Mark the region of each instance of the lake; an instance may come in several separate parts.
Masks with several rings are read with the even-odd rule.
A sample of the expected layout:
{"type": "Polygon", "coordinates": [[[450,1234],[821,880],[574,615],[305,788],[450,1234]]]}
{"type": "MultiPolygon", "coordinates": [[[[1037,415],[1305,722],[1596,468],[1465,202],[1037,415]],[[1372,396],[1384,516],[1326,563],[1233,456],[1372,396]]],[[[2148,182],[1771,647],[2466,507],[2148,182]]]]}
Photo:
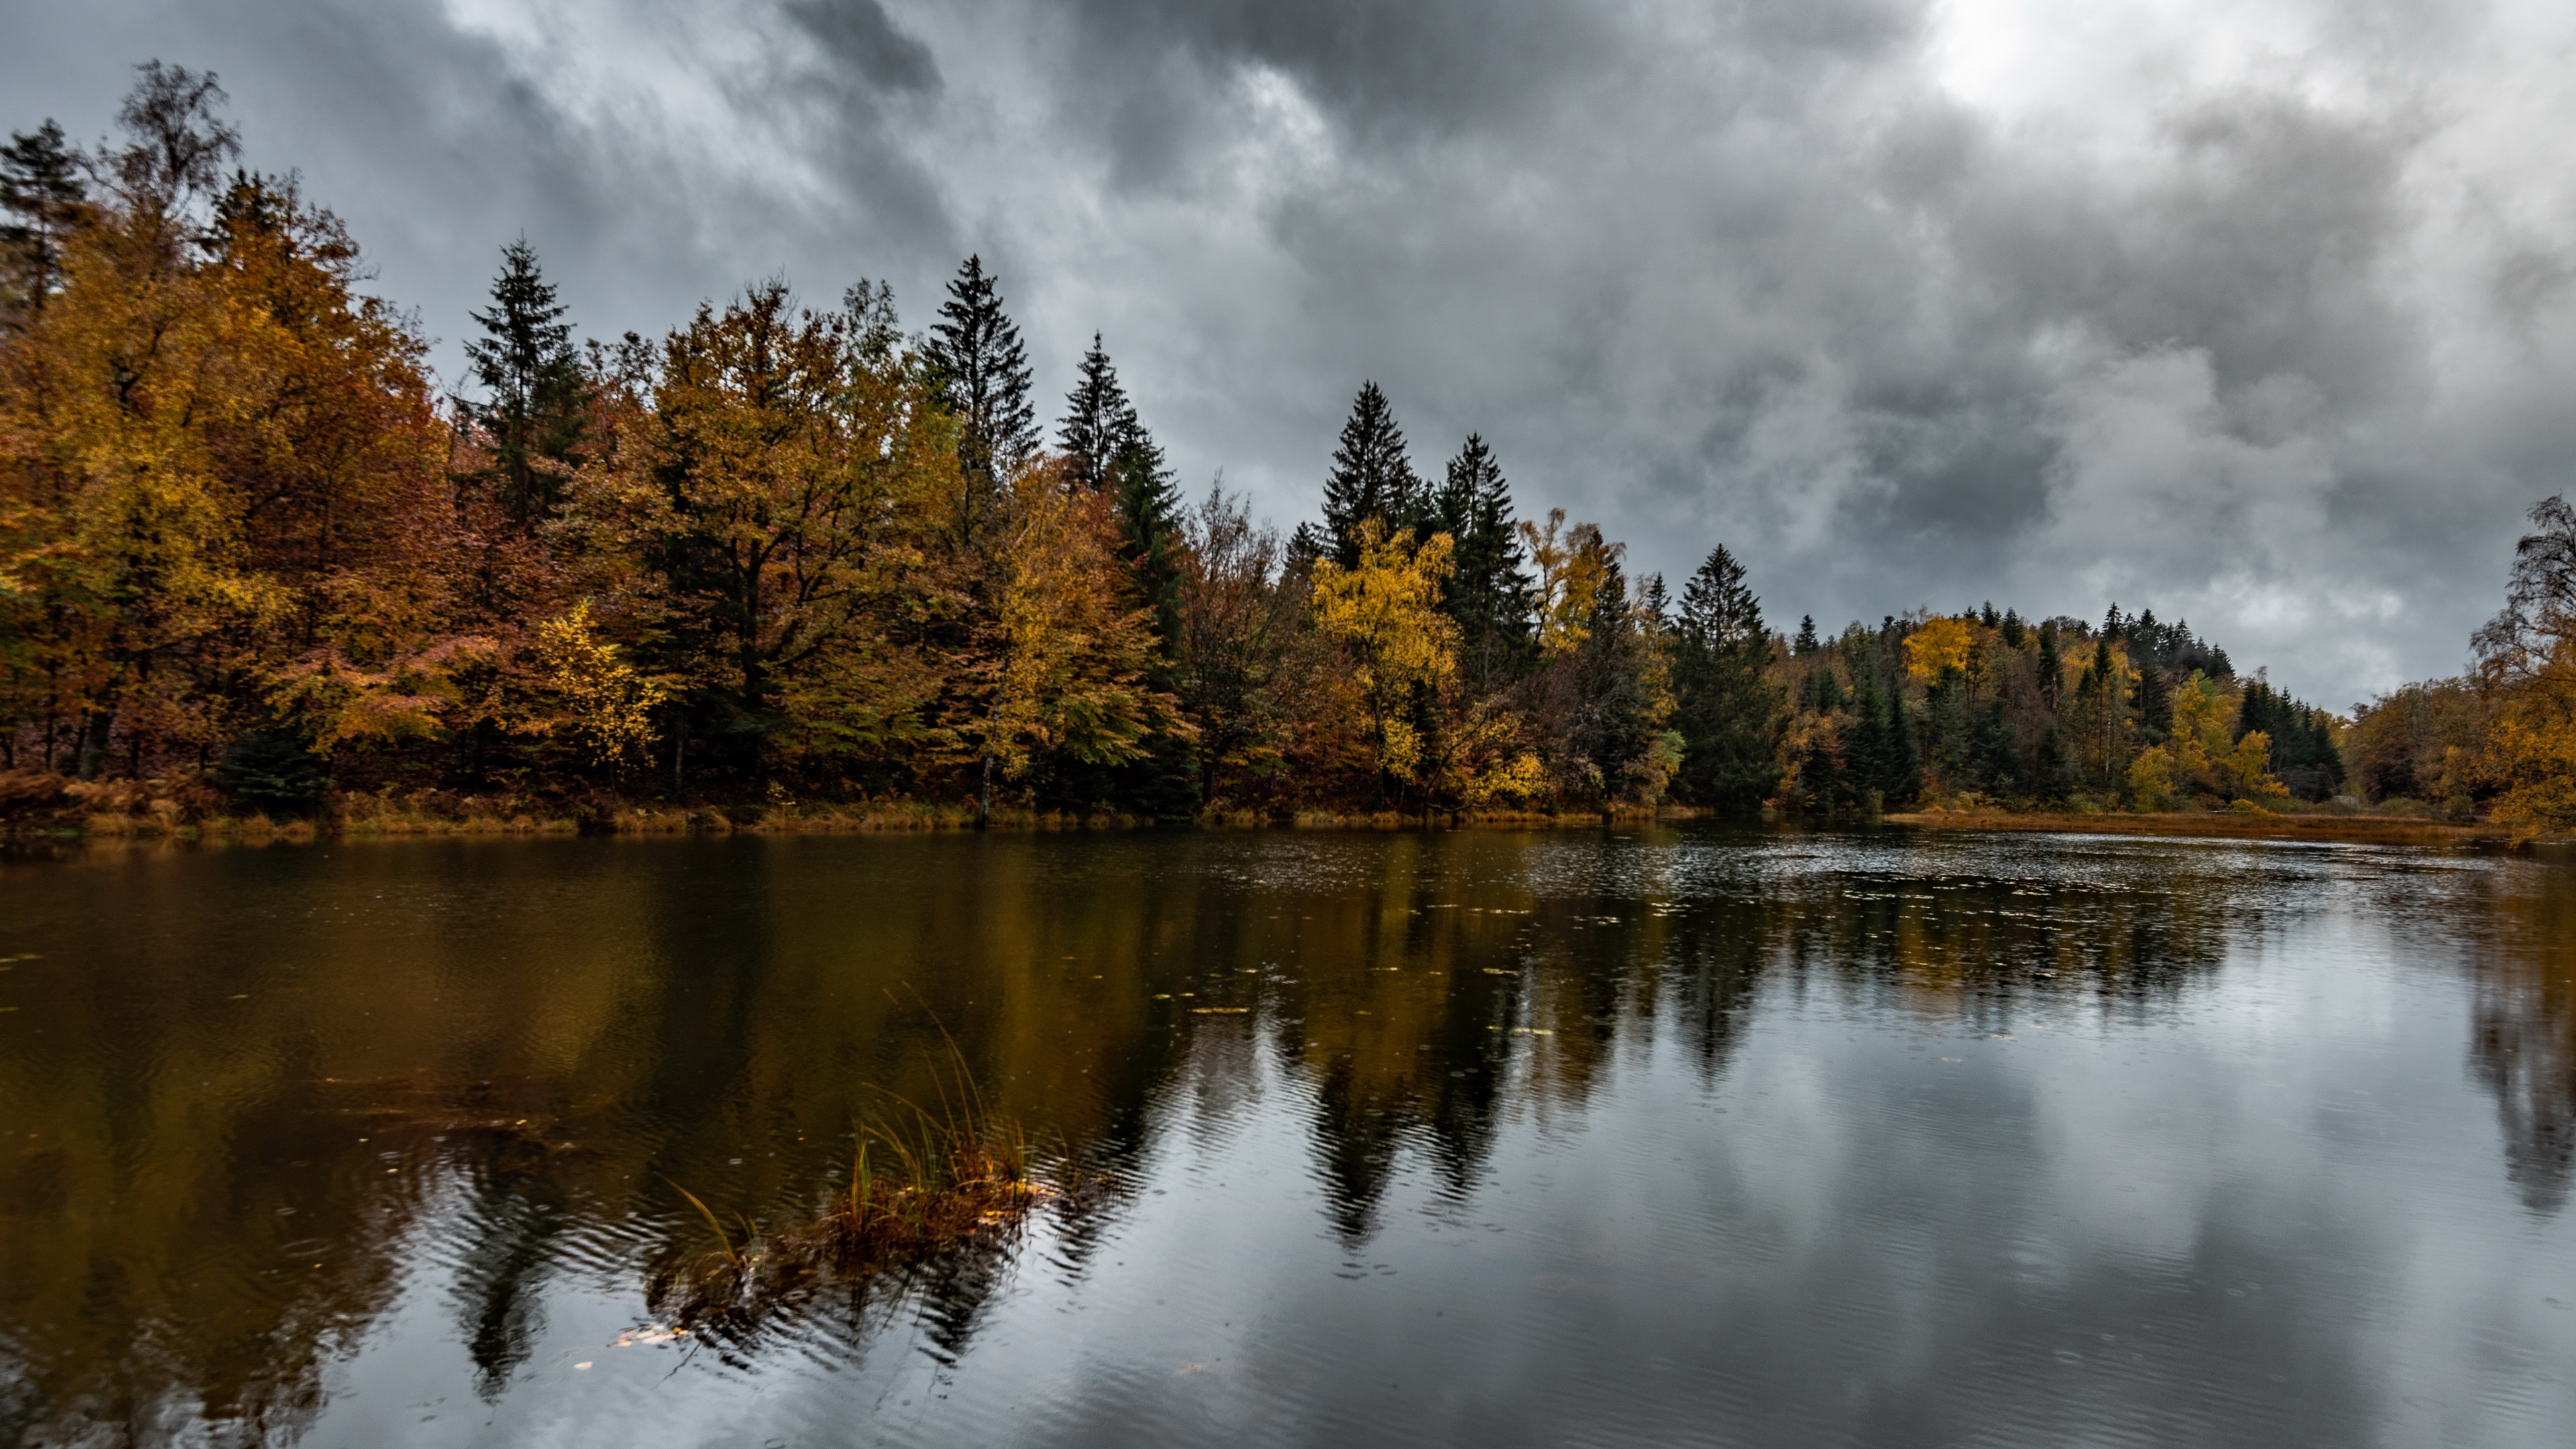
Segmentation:
{"type": "Polygon", "coordinates": [[[0,869],[0,1439],[42,1445],[1944,1445],[1948,1444],[2555,1445],[2576,1442],[2576,870],[2566,855],[1880,830],[1812,833],[1688,824],[1588,832],[995,834],[990,836],[406,841],[104,854],[0,869]],[[940,1089],[950,1053],[1080,1188],[1038,1209],[1021,1236],[900,1273],[833,1275],[682,1335],[653,1295],[657,1273],[721,1245],[683,1187],[734,1234],[809,1220],[848,1172],[858,1129],[940,1089]]]}

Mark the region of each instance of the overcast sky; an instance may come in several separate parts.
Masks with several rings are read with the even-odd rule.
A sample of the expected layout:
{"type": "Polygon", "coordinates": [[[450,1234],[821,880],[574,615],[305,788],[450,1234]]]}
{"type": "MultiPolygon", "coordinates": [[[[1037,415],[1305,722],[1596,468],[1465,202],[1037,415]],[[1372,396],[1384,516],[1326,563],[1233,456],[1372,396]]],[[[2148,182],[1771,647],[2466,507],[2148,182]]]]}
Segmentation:
{"type": "Polygon", "coordinates": [[[916,328],[967,251],[997,270],[1051,404],[1095,328],[1194,493],[1219,471],[1281,526],[1313,514],[1335,430],[1363,378],[1385,386],[1428,474],[1474,429],[1496,446],[1525,514],[1560,505],[1630,543],[1634,565],[1679,579],[1718,541],[1740,553],[1780,627],[1982,602],[2097,618],[2108,602],[2184,618],[2278,681],[2331,707],[2464,664],[2466,635],[2495,607],[2524,508],[2567,485],[2576,447],[2576,8],[2559,3],[2064,0],[1584,0],[958,0],[185,0],[0,1],[0,130],[58,117],[78,138],[105,132],[134,63],[154,57],[219,73],[258,167],[296,169],[369,249],[380,292],[417,311],[448,372],[503,242],[525,232],[589,335],[664,331],[700,300],[776,274],[824,305],[861,277],[889,280],[916,328]]]}

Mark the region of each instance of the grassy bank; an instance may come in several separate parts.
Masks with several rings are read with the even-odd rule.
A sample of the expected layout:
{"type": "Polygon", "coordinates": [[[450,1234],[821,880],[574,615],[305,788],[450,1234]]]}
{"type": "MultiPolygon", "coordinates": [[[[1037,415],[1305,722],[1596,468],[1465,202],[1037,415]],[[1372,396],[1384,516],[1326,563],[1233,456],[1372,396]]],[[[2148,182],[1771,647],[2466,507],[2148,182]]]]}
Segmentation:
{"type": "MultiPolygon", "coordinates": [[[[0,833],[20,839],[271,842],[330,837],[749,834],[808,834],[957,831],[978,828],[973,804],[911,800],[801,801],[776,793],[757,800],[633,801],[608,792],[544,795],[394,789],[334,793],[310,816],[277,816],[240,809],[196,777],[88,782],[22,772],[0,775],[0,833]]],[[[1429,827],[1586,828],[1692,817],[1690,808],[1616,804],[1603,811],[1492,810],[1463,813],[1208,810],[1193,823],[1211,829],[1409,830],[1429,827]]],[[[1045,811],[1007,807],[994,810],[987,827],[1015,831],[1117,830],[1152,825],[1148,818],[1111,812],[1045,811]]]]}

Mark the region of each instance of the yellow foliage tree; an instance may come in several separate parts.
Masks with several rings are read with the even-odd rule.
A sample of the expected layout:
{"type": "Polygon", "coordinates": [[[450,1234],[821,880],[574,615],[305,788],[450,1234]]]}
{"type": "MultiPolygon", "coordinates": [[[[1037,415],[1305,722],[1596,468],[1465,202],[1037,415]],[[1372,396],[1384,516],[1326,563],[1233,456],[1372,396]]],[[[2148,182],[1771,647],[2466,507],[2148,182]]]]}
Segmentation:
{"type": "Polygon", "coordinates": [[[2175,692],[2172,723],[2165,744],[2140,751],[2125,773],[2131,796],[2142,809],[2166,809],[2186,793],[2215,795],[2230,800],[2280,801],[2289,797],[2288,788],[2268,771],[2271,737],[2258,729],[2231,743],[2227,718],[2233,710],[2228,698],[2199,670],[2175,692]]]}
{"type": "Polygon", "coordinates": [[[2576,832],[2576,511],[2561,494],[2537,504],[2529,515],[2538,530],[2520,540],[2503,611],[2477,634],[2482,691],[2497,700],[2483,774],[2501,790],[2493,813],[2516,828],[2518,838],[2576,832]]]}
{"type": "Polygon", "coordinates": [[[615,646],[600,640],[590,621],[590,604],[584,600],[566,615],[542,623],[537,631],[536,650],[547,681],[564,704],[560,724],[584,743],[594,764],[617,765],[631,753],[648,750],[656,737],[650,718],[669,696],[663,683],[643,676],[622,660],[615,646]]]}
{"type": "Polygon", "coordinates": [[[1564,509],[1551,509],[1544,530],[1524,519],[1516,526],[1538,576],[1536,607],[1539,646],[1549,654],[1562,654],[1577,648],[1589,635],[1589,623],[1622,546],[1606,542],[1596,524],[1582,522],[1567,527],[1564,509]]]}
{"type": "Polygon", "coordinates": [[[1406,534],[1391,535],[1380,520],[1368,520],[1360,528],[1358,565],[1346,570],[1327,559],[1315,567],[1311,607],[1317,630],[1349,650],[1377,767],[1383,777],[1413,782],[1426,759],[1420,720],[1426,700],[1455,675],[1458,628],[1439,607],[1442,585],[1452,571],[1454,544],[1449,534],[1435,534],[1416,549],[1406,534]]]}
{"type": "Polygon", "coordinates": [[[1519,746],[1519,719],[1497,701],[1465,699],[1455,663],[1460,631],[1440,606],[1443,585],[1453,569],[1454,543],[1449,534],[1437,533],[1419,546],[1372,519],[1360,528],[1358,564],[1346,570],[1326,559],[1315,568],[1310,608],[1318,632],[1347,651],[1373,761],[1380,780],[1411,788],[1427,803],[1460,810],[1534,792],[1544,784],[1544,770],[1536,757],[1519,746]]]}
{"type": "Polygon", "coordinates": [[[1935,616],[1906,636],[1904,646],[1908,676],[1918,683],[1928,685],[1937,681],[1945,670],[1955,668],[1965,672],[1970,666],[1973,653],[1979,641],[1976,627],[1967,619],[1935,616]]]}
{"type": "Polygon", "coordinates": [[[981,633],[981,648],[967,672],[980,688],[980,702],[958,725],[958,733],[973,743],[981,777],[980,810],[989,818],[998,781],[1022,779],[1044,753],[1091,765],[1125,764],[1144,757],[1146,736],[1155,730],[1195,737],[1195,728],[1177,716],[1175,699],[1145,683],[1157,650],[1152,608],[1130,608],[1124,592],[1110,497],[1067,487],[1062,460],[1046,459],[1022,471],[1011,483],[1000,516],[991,613],[981,633]]]}

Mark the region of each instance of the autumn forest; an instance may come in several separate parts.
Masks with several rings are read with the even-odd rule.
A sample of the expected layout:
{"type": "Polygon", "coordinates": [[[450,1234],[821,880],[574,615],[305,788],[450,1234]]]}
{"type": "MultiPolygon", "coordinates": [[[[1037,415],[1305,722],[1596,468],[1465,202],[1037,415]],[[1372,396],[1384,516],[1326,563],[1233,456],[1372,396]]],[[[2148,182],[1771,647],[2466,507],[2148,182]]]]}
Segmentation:
{"type": "Polygon", "coordinates": [[[1250,820],[1699,811],[1864,814],[1938,804],[2071,810],[2378,811],[2506,820],[2532,833],[2576,827],[2576,513],[2542,502],[2469,671],[2338,713],[2282,693],[2183,622],[2111,605],[2097,618],[2031,617],[1987,603],[1827,628],[1764,618],[1750,560],[1717,543],[1679,586],[1633,570],[1599,527],[1515,497],[1503,458],[1473,434],[1421,467],[1384,390],[1359,386],[1311,519],[1281,533],[1221,486],[1186,494],[1095,336],[1062,403],[1041,399],[1000,278],[969,256],[917,331],[884,285],[862,281],[825,306],[774,280],[704,305],[662,337],[583,342],[531,246],[506,244],[453,395],[428,370],[426,341],[392,302],[366,294],[358,241],[292,177],[246,171],[212,76],[151,64],[121,110],[122,137],[82,149],[51,122],[15,134],[0,162],[7,214],[0,343],[0,808],[21,819],[112,819],[140,827],[237,820],[408,818],[660,828],[790,821],[1250,820]]]}

